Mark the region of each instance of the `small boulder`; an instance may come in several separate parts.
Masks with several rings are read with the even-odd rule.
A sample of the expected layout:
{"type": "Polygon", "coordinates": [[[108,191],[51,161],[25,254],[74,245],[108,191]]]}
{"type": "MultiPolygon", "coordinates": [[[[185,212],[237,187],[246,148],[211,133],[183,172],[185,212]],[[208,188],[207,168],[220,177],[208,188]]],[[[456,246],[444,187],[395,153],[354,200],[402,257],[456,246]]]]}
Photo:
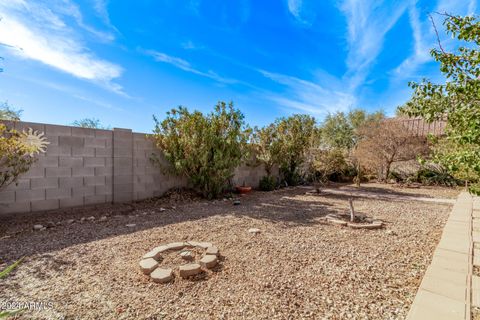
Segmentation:
{"type": "Polygon", "coordinates": [[[171,281],[173,277],[173,273],[172,269],[168,269],[156,268],[150,275],[151,279],[155,282],[158,283],[165,283],[171,281]]]}
{"type": "Polygon", "coordinates": [[[33,229],[38,231],[44,229],[44,226],[40,224],[35,224],[37,225],[33,225],[33,229]]]}
{"type": "Polygon", "coordinates": [[[126,227],[132,228],[136,226],[137,225],[133,223],[131,224],[126,224],[126,227]]]}
{"type": "Polygon", "coordinates": [[[88,221],[92,221],[96,219],[95,218],[94,216],[91,216],[87,218],[88,221]]]}
{"type": "Polygon", "coordinates": [[[143,273],[148,275],[149,274],[155,269],[157,268],[158,264],[158,263],[155,259],[151,258],[146,258],[148,259],[142,259],[139,264],[141,269],[143,273]]]}
{"type": "Polygon", "coordinates": [[[240,205],[241,204],[240,200],[236,200],[232,203],[235,205],[240,205]]]}
{"type": "Polygon", "coordinates": [[[200,265],[206,268],[210,269],[214,267],[217,263],[217,256],[213,255],[206,255],[199,261],[200,263],[200,265]]]}
{"type": "Polygon", "coordinates": [[[72,224],[76,221],[74,219],[70,219],[65,222],[68,224],[72,224]]]}
{"type": "Polygon", "coordinates": [[[166,209],[162,207],[158,210],[161,212],[167,211],[166,210],[166,209]]]}
{"type": "Polygon", "coordinates": [[[201,271],[201,267],[200,265],[196,263],[191,263],[193,264],[188,264],[180,266],[179,269],[179,273],[182,278],[186,278],[200,273],[201,271]]]}
{"type": "Polygon", "coordinates": [[[261,233],[261,230],[257,228],[251,228],[247,231],[250,233],[255,235],[261,233]]]}
{"type": "Polygon", "coordinates": [[[103,216],[99,218],[99,221],[102,222],[107,220],[107,217],[105,216],[103,216]]]}

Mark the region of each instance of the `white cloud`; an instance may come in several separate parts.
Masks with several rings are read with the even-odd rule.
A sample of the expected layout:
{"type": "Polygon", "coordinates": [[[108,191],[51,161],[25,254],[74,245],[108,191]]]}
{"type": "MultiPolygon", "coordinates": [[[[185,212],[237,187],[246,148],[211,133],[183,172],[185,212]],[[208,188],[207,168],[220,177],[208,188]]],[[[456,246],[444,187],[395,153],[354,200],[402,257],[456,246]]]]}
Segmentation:
{"type": "Polygon", "coordinates": [[[391,4],[385,4],[378,1],[370,0],[346,0],[341,4],[341,9],[347,19],[348,29],[347,41],[348,43],[348,52],[347,63],[348,71],[345,77],[349,79],[351,89],[354,90],[362,84],[368,74],[373,63],[378,56],[382,51],[384,43],[384,39],[389,30],[394,26],[407,9],[410,1],[404,1],[391,4]]]}
{"type": "Polygon", "coordinates": [[[257,70],[264,76],[286,87],[286,91],[279,95],[271,93],[267,94],[267,98],[278,103],[282,106],[286,108],[323,116],[331,112],[343,111],[347,110],[356,104],[356,100],[354,96],[341,90],[340,81],[336,83],[331,82],[328,88],[319,85],[315,83],[294,77],[275,73],[268,72],[263,70],[257,70]]]}
{"type": "Polygon", "coordinates": [[[419,14],[418,10],[413,4],[409,9],[409,21],[413,31],[414,46],[414,50],[413,54],[403,61],[398,67],[393,70],[393,75],[402,79],[411,76],[417,69],[421,65],[432,60],[429,51],[434,38],[432,27],[430,21],[427,19],[421,20],[419,14]]]}
{"type": "Polygon", "coordinates": [[[111,81],[121,76],[123,70],[120,66],[97,57],[85,46],[79,33],[70,28],[65,21],[63,15],[68,14],[73,17],[82,20],[78,10],[76,14],[74,8],[67,5],[71,2],[66,1],[62,12],[58,13],[51,10],[56,7],[29,3],[19,0],[0,0],[0,16],[4,19],[0,20],[0,43],[5,44],[14,55],[23,58],[37,61],[77,77],[95,82],[114,92],[125,95],[119,85],[111,81]]]}
{"type": "Polygon", "coordinates": [[[231,84],[238,83],[240,82],[234,79],[226,78],[222,77],[213,71],[211,70],[205,71],[201,71],[191,66],[189,62],[183,59],[176,57],[168,55],[164,53],[153,50],[145,50],[144,53],[153,57],[157,61],[166,63],[174,66],[184,71],[188,72],[204,77],[209,78],[220,83],[227,84],[231,84]]]}
{"type": "Polygon", "coordinates": [[[103,22],[106,26],[115,31],[118,32],[118,29],[112,24],[108,10],[108,0],[92,0],[93,2],[93,9],[95,10],[96,14],[103,22]]]}
{"type": "Polygon", "coordinates": [[[316,18],[316,13],[314,9],[310,5],[309,0],[287,0],[287,5],[289,11],[296,20],[298,22],[304,26],[311,27],[316,18]]]}

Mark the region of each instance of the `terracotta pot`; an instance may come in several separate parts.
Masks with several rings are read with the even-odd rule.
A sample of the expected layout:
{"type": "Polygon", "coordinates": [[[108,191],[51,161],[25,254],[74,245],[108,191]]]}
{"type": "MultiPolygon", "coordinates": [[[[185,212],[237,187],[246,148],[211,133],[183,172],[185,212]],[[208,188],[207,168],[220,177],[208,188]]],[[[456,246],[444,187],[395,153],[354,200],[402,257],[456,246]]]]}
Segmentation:
{"type": "Polygon", "coordinates": [[[237,186],[236,188],[237,192],[241,194],[245,194],[249,193],[252,189],[252,187],[241,186],[237,186]]]}

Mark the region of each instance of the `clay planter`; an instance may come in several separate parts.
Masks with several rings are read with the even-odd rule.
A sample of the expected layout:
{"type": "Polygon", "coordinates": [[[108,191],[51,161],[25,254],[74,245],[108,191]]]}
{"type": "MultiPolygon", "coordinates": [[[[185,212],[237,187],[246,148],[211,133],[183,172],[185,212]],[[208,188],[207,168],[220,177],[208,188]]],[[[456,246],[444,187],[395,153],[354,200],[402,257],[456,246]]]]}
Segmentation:
{"type": "Polygon", "coordinates": [[[252,189],[252,187],[241,186],[237,186],[236,189],[239,194],[245,194],[249,193],[252,189]]]}

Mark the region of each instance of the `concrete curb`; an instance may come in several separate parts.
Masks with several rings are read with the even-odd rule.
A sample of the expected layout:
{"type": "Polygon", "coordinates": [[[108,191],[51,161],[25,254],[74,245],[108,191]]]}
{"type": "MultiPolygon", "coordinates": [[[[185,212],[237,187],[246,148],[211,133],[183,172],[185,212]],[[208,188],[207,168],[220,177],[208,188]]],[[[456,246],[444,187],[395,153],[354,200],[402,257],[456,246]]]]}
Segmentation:
{"type": "Polygon", "coordinates": [[[431,263],[424,276],[407,317],[410,320],[431,319],[440,320],[471,319],[471,308],[473,260],[473,220],[472,216],[473,208],[473,198],[468,192],[462,192],[458,197],[453,207],[450,215],[444,227],[441,239],[434,253],[431,263]]]}

